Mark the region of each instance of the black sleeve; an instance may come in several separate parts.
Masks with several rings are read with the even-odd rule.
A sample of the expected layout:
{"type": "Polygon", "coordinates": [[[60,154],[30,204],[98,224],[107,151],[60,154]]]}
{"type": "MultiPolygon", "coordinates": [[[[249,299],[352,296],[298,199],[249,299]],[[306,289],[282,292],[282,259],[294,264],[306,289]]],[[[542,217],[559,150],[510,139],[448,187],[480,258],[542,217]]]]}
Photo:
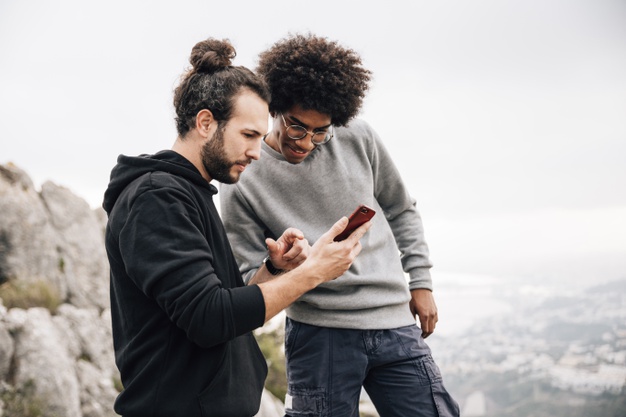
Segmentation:
{"type": "Polygon", "coordinates": [[[140,194],[133,203],[124,226],[120,232],[120,247],[125,266],[131,279],[141,291],[156,302],[174,324],[185,332],[190,340],[203,347],[209,347],[232,339],[263,325],[265,313],[265,306],[262,294],[258,286],[225,288],[217,275],[215,263],[225,261],[216,258],[205,234],[197,202],[184,190],[165,188],[152,188],[140,194]]]}

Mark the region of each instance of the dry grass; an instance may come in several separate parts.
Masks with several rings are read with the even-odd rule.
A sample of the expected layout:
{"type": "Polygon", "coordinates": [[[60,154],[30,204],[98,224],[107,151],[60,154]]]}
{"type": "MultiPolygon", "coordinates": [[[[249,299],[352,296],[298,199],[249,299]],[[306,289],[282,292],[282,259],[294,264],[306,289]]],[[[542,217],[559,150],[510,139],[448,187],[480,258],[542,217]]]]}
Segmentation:
{"type": "Polygon", "coordinates": [[[33,307],[40,307],[47,308],[53,315],[62,302],[57,290],[48,283],[43,281],[37,281],[29,284],[9,282],[0,285],[0,296],[6,308],[20,308],[27,309],[33,307]]]}

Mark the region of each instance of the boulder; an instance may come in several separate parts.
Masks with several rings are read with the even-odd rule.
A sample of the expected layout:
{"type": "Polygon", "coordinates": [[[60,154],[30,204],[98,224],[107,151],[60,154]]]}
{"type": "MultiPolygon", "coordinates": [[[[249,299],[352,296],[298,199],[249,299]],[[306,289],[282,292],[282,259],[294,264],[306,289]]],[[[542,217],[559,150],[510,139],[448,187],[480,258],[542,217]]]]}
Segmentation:
{"type": "Polygon", "coordinates": [[[68,345],[72,342],[73,336],[61,333],[54,324],[49,311],[43,308],[32,308],[25,310],[15,308],[8,311],[6,320],[10,327],[10,331],[14,336],[15,347],[13,360],[15,364],[13,379],[13,385],[22,389],[22,401],[45,412],[45,415],[55,415],[67,417],[81,417],[80,396],[79,383],[75,367],[75,361],[69,353],[68,345]]]}
{"type": "Polygon", "coordinates": [[[21,286],[42,282],[48,283],[62,301],[70,303],[78,307],[97,307],[102,310],[109,306],[108,289],[108,264],[104,247],[102,210],[92,210],[86,202],[65,188],[46,181],[40,193],[35,190],[32,181],[24,171],[11,164],[0,165],[0,252],[0,283],[9,282],[21,286]]]}

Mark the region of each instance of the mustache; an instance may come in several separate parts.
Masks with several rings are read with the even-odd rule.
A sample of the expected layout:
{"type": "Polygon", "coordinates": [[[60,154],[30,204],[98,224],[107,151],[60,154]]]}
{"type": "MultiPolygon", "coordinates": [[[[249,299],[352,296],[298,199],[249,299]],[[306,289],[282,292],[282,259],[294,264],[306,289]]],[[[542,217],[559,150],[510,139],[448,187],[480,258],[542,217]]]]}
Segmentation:
{"type": "Polygon", "coordinates": [[[247,165],[252,163],[252,159],[248,159],[246,160],[239,160],[234,162],[233,165],[239,164],[242,165],[247,165]]]}

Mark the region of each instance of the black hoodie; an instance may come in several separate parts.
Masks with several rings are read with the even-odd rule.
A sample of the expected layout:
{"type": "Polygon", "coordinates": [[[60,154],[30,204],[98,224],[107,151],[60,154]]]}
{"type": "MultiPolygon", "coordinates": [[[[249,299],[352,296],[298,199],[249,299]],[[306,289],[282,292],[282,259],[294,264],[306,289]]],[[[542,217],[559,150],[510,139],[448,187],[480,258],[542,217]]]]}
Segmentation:
{"type": "Polygon", "coordinates": [[[263,325],[265,313],[264,299],[257,285],[244,286],[221,221],[212,199],[217,191],[187,159],[172,151],[163,151],[151,156],[128,157],[121,155],[111,173],[111,180],[105,194],[103,206],[109,216],[106,232],[106,248],[110,266],[110,286],[112,325],[116,360],[124,388],[116,400],[115,411],[125,416],[221,416],[253,416],[258,411],[267,365],[250,331],[263,325]]]}

